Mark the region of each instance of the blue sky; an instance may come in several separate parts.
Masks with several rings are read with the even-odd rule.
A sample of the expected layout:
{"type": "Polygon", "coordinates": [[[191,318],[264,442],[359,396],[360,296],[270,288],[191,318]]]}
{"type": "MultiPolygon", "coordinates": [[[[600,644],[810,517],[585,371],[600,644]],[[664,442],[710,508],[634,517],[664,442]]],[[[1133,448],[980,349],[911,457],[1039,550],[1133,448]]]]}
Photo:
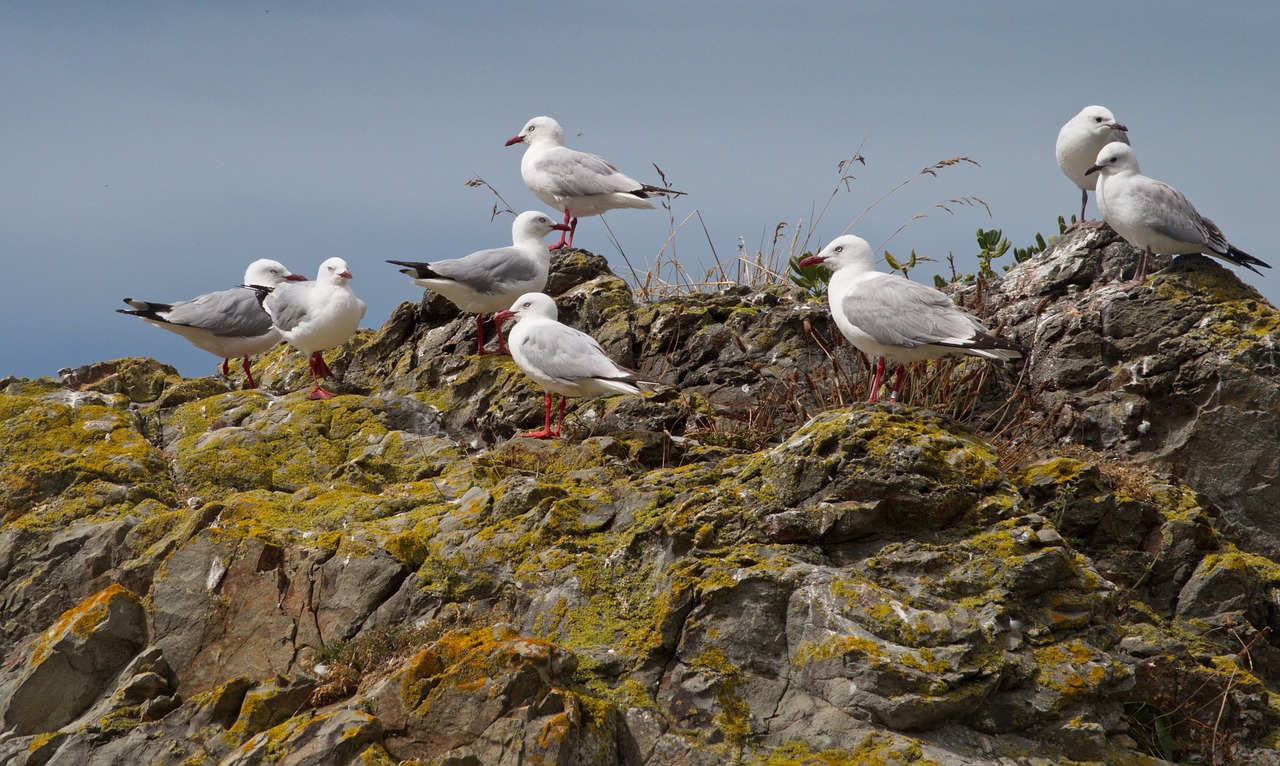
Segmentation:
{"type": "MultiPolygon", "coordinates": [[[[1079,192],[1057,169],[1052,147],[1060,125],[1088,103],[1106,104],[1127,125],[1144,172],[1178,187],[1242,249],[1278,266],[1264,277],[1241,273],[1274,302],[1280,298],[1280,256],[1267,226],[1276,201],[1280,5],[1273,3],[840,3],[656,2],[639,3],[106,3],[10,2],[0,5],[0,226],[7,272],[1,305],[0,375],[34,377],[99,360],[144,354],[171,363],[186,375],[210,375],[218,361],[175,336],[113,313],[124,297],[174,301],[236,284],[250,260],[270,256],[309,276],[330,255],[348,259],[356,292],[370,304],[364,326],[378,328],[400,301],[416,301],[422,292],[383,260],[436,260],[509,243],[510,216],[490,222],[491,194],[464,184],[477,175],[492,184],[517,211],[541,207],[518,178],[521,147],[502,146],[532,116],[548,114],[564,125],[569,146],[603,155],[640,181],[657,182],[655,162],[687,196],[674,203],[677,221],[697,211],[711,238],[691,223],[674,234],[674,254],[693,274],[736,254],[740,240],[753,253],[780,222],[809,224],[837,183],[836,164],[859,151],[867,160],[818,224],[812,246],[835,237],[876,198],[930,163],[960,155],[975,161],[914,182],[868,212],[853,230],[876,246],[915,214],[928,211],[886,246],[897,256],[911,251],[937,259],[912,274],[927,281],[950,252],[971,271],[975,229],[999,227],[1019,246],[1078,209],[1079,192]],[[991,209],[953,204],[954,216],[930,206],[960,196],[981,198],[991,209]]],[[[672,233],[664,211],[624,211],[606,217],[635,267],[648,268],[672,233]]],[[[576,242],[625,268],[599,217],[581,223],[576,242]]]]}

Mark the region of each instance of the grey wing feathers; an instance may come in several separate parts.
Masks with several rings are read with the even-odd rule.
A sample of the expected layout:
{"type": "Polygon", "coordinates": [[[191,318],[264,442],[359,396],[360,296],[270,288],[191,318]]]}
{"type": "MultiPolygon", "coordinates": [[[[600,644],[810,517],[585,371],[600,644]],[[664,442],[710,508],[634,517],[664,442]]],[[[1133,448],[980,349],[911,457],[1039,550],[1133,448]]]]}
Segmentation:
{"type": "Polygon", "coordinates": [[[559,193],[568,196],[588,196],[613,193],[630,193],[641,189],[642,185],[619,171],[615,166],[598,156],[566,149],[550,155],[539,163],[539,169],[555,178],[559,193]]]}
{"type": "Polygon", "coordinates": [[[882,344],[909,347],[949,340],[969,339],[982,330],[977,320],[956,307],[947,296],[937,290],[909,280],[896,278],[874,280],[875,300],[867,300],[861,291],[856,291],[845,297],[842,309],[852,323],[882,344]]]}
{"type": "Polygon", "coordinates": [[[533,279],[538,273],[537,264],[532,261],[521,251],[513,246],[479,251],[460,259],[453,259],[431,263],[431,270],[442,278],[451,279],[467,286],[482,294],[493,294],[499,292],[504,285],[522,283],[533,279]]]}
{"type": "Polygon", "coordinates": [[[1183,242],[1203,245],[1221,253],[1226,253],[1226,244],[1216,226],[1212,226],[1219,242],[1214,242],[1209,229],[1202,218],[1187,198],[1175,189],[1159,181],[1147,178],[1135,180],[1137,196],[1146,212],[1146,220],[1156,233],[1183,242]]]}
{"type": "Polygon", "coordinates": [[[533,334],[524,336],[521,345],[530,351],[530,357],[538,360],[542,372],[548,377],[567,383],[589,378],[616,379],[626,379],[627,370],[617,365],[609,359],[600,344],[592,337],[573,328],[562,326],[555,333],[533,334]]]}
{"type": "Polygon", "coordinates": [[[286,282],[274,288],[263,301],[263,305],[275,326],[287,332],[291,331],[307,318],[308,303],[305,299],[308,291],[314,287],[315,282],[286,282]]]}
{"type": "Polygon", "coordinates": [[[163,307],[156,304],[151,304],[155,319],[171,324],[203,329],[218,337],[254,337],[265,333],[271,328],[271,319],[258,304],[257,296],[253,290],[245,288],[236,288],[203,295],[191,300],[179,302],[163,307]]]}

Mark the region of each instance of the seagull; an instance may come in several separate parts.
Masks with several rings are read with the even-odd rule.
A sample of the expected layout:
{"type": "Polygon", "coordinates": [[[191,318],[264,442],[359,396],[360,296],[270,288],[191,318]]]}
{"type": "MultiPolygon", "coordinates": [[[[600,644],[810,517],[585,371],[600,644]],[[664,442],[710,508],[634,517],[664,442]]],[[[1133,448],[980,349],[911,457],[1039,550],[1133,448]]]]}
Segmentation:
{"type": "Polygon", "coordinates": [[[1270,267],[1270,265],[1230,244],[1213,221],[1200,215],[1184,195],[1166,184],[1141,174],[1135,153],[1127,143],[1113,142],[1104,147],[1096,157],[1096,162],[1086,172],[1091,175],[1098,172],[1097,201],[1105,221],[1128,242],[1142,251],[1138,268],[1130,286],[1144,282],[1151,253],[1176,254],[1204,253],[1261,274],[1254,266],[1270,267]]]}
{"type": "Polygon", "coordinates": [[[818,253],[800,260],[799,266],[826,264],[832,271],[828,292],[832,316],[844,336],[860,351],[878,360],[868,401],[877,401],[887,357],[896,360],[899,366],[890,401],[896,401],[903,384],[906,363],[952,355],[972,355],[994,360],[1010,360],[1022,357],[1028,350],[1017,343],[988,334],[978,320],[957,306],[944,293],[898,275],[874,271],[874,253],[866,241],[857,236],[845,235],[834,240],[818,253]]]}
{"type": "Polygon", "coordinates": [[[348,283],[352,276],[344,259],[335,257],[322,262],[316,281],[293,284],[287,283],[274,287],[251,285],[258,293],[263,307],[284,340],[308,357],[314,385],[308,399],[328,399],[336,395],[320,387],[319,378],[333,376],[322,356],[323,351],[341,345],[354,334],[367,309],[365,303],[354,295],[348,283]]]}
{"type": "MultiPolygon", "coordinates": [[[[400,271],[412,277],[414,284],[441,294],[463,311],[476,313],[478,355],[485,355],[483,314],[497,312],[509,307],[514,299],[525,293],[542,291],[545,287],[549,276],[550,252],[544,240],[551,231],[567,231],[569,227],[537,211],[528,211],[518,215],[512,225],[512,246],[478,251],[461,258],[427,263],[389,260],[388,263],[408,267],[400,271]]],[[[508,354],[500,329],[498,325],[499,353],[508,354]]]]}
{"type": "Polygon", "coordinates": [[[552,298],[542,293],[528,293],[519,297],[509,309],[498,313],[494,320],[500,324],[510,317],[518,322],[510,333],[511,354],[517,366],[545,390],[545,424],[543,430],[522,434],[531,438],[558,437],[562,431],[566,398],[611,394],[639,394],[656,386],[670,385],[617,364],[607,357],[599,343],[589,335],[559,322],[557,306],[552,298]],[[554,431],[551,425],[552,393],[560,394],[559,421],[554,431]]]}
{"type": "MultiPolygon", "coordinates": [[[[281,337],[260,305],[254,292],[243,287],[230,289],[204,294],[193,299],[169,304],[125,298],[124,302],[132,309],[116,309],[118,313],[135,316],[150,324],[180,335],[197,347],[222,358],[221,373],[225,377],[229,376],[229,359],[241,358],[249,389],[256,388],[250,367],[250,357],[266,351],[279,342],[281,337]]],[[[250,264],[244,275],[244,284],[258,284],[273,287],[285,281],[305,281],[306,277],[292,273],[281,263],[268,259],[259,259],[250,264]]]]}
{"type": "Polygon", "coordinates": [[[599,215],[611,209],[622,208],[653,209],[653,204],[647,200],[653,194],[680,196],[682,192],[641,183],[620,172],[615,166],[598,156],[564,147],[564,132],[558,122],[548,116],[539,116],[528,121],[520,133],[508,140],[506,146],[524,143],[528,145],[521,163],[521,174],[526,185],[542,202],[564,212],[564,224],[569,228],[552,250],[571,246],[579,217],[599,215]]]}
{"type": "Polygon", "coordinates": [[[1114,141],[1128,144],[1127,127],[1117,122],[1111,111],[1102,106],[1092,105],[1084,108],[1061,128],[1057,140],[1055,150],[1057,161],[1063,173],[1082,190],[1081,214],[1077,226],[1088,228],[1099,226],[1100,222],[1085,223],[1085,211],[1089,191],[1096,188],[1097,179],[1088,174],[1088,168],[1093,165],[1101,148],[1114,141]]]}

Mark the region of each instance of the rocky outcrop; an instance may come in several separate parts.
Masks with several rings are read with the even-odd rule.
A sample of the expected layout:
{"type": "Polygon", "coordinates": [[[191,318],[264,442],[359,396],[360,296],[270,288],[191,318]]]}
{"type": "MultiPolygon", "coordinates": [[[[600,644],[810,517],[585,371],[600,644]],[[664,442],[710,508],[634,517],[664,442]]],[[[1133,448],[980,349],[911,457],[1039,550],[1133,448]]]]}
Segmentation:
{"type": "Polygon", "coordinates": [[[1276,344],[1280,337],[1280,314],[1259,293],[1218,262],[1204,256],[1180,256],[1139,289],[1127,291],[1116,281],[1116,266],[1104,271],[1104,264],[1125,261],[1126,246],[1106,227],[1080,233],[1009,273],[989,298],[995,315],[1007,328],[1033,343],[1036,355],[1028,368],[1028,384],[1040,399],[1039,411],[1055,415],[1050,428],[1057,441],[1079,443],[1181,478],[1216,503],[1237,535],[1251,539],[1271,556],[1280,556],[1280,450],[1280,364],[1276,344]]]}
{"type": "Polygon", "coordinates": [[[332,361],[342,395],[326,403],[306,400],[303,359],[282,348],[261,364],[265,391],[233,391],[217,379],[185,380],[151,360],[114,360],[67,373],[63,381],[0,379],[0,651],[0,764],[26,764],[664,764],[1033,763],[1277,763],[1280,575],[1266,516],[1278,430],[1265,430],[1275,378],[1266,351],[1278,338],[1276,311],[1214,263],[1184,258],[1135,291],[1119,291],[1109,278],[1131,255],[1102,231],[1079,231],[995,281],[960,295],[1035,350],[1021,369],[947,362],[913,373],[910,405],[865,403],[864,363],[835,334],[823,307],[782,286],[637,304],[600,258],[576,251],[557,256],[553,285],[566,319],[591,330],[617,359],[679,384],[662,395],[577,402],[564,440],[537,443],[511,436],[541,419],[541,397],[507,358],[469,356],[475,324],[438,299],[402,305],[377,333],[363,333],[332,361]],[[1224,478],[1227,463],[1254,472],[1224,478]]]}

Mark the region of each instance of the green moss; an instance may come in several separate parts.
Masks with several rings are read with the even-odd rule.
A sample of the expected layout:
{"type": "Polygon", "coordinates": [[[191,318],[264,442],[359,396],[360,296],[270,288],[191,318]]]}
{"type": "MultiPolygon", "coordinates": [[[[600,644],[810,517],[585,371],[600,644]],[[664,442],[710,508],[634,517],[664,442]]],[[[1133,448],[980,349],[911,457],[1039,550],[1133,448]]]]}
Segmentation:
{"type": "Polygon", "coordinates": [[[0,453],[0,508],[5,510],[4,522],[37,529],[61,528],[78,519],[103,520],[123,517],[146,498],[157,499],[164,505],[177,504],[164,456],[139,432],[137,420],[123,408],[96,403],[96,399],[77,394],[66,394],[75,404],[45,399],[0,395],[0,443],[6,446],[0,453]]]}

